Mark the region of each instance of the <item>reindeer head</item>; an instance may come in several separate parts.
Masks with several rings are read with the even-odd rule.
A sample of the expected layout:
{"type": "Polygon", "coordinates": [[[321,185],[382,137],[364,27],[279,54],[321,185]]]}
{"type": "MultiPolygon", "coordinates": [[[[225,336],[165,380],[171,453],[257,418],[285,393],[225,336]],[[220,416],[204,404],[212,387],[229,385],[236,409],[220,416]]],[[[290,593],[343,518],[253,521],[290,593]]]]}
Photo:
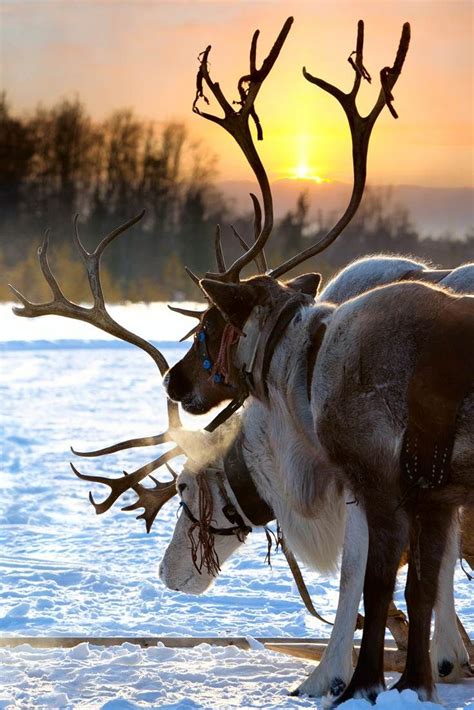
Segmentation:
{"type": "MultiPolygon", "coordinates": [[[[181,403],[185,410],[193,414],[201,414],[228,399],[238,399],[247,387],[242,368],[243,363],[235,359],[236,350],[244,344],[247,359],[252,356],[248,352],[252,347],[248,333],[244,333],[245,325],[251,326],[250,320],[256,305],[274,313],[277,305],[281,306],[299,295],[301,304],[311,302],[316,296],[320,281],[320,274],[308,273],[282,284],[269,276],[257,276],[236,284],[203,278],[200,285],[207,297],[215,304],[205,311],[195,332],[193,345],[184,358],[171,368],[165,377],[165,385],[170,399],[181,403]]],[[[253,323],[254,330],[259,324],[253,323]]]]}
{"type": "Polygon", "coordinates": [[[253,340],[244,331],[250,320],[254,330],[267,322],[265,315],[273,314],[298,292],[314,298],[319,284],[318,274],[307,274],[285,284],[277,281],[279,277],[329,246],[349,223],[359,206],[365,186],[368,146],[372,129],[384,106],[396,117],[391,91],[400,74],[409,45],[410,27],[405,23],[394,65],[380,70],[381,90],[372,111],[362,118],[355,103],[362,79],[370,82],[371,78],[363,63],[364,23],[359,21],[356,48],[348,59],[356,75],[351,91],[347,93],[303,70],[305,79],[329,93],[339,101],[348,119],[353,147],[354,186],[350,201],[343,215],[332,229],[314,244],[271,271],[267,267],[263,249],[273,228],[273,202],[268,179],[253,142],[249,126],[249,117],[254,120],[259,141],[263,138],[262,128],[253,105],[262,83],[273,66],[288,34],[293,20],[289,17],[260,69],[255,68],[258,31],[253,36],[250,52],[250,71],[238,81],[239,102],[232,102],[240,107],[236,110],[224,95],[219,85],[210,78],[208,63],[210,45],[201,55],[193,111],[226,129],[240,146],[256,177],[262,194],[264,218],[262,226],[260,202],[251,194],[255,213],[254,232],[255,241],[251,247],[233,230],[246,252],[227,269],[225,265],[220,242],[220,229],[216,230],[216,250],[218,273],[207,273],[203,280],[193,277],[210,301],[211,306],[200,319],[193,345],[185,357],[168,372],[164,383],[171,398],[182,403],[184,409],[192,413],[203,413],[229,398],[237,402],[244,396],[247,383],[242,373],[242,366],[252,355],[253,340]],[[204,94],[204,84],[208,87],[224,113],[223,117],[201,111],[197,105],[202,98],[209,103],[204,94]],[[239,282],[240,271],[254,259],[261,276],[239,282]],[[240,350],[245,350],[245,358],[234,356],[240,350]],[[241,346],[246,335],[251,345],[241,346]]]}
{"type": "Polygon", "coordinates": [[[232,382],[237,383],[236,372],[231,360],[224,367],[224,373],[219,366],[219,354],[226,325],[224,318],[216,307],[211,306],[201,317],[198,327],[194,331],[193,345],[181,361],[169,370],[165,377],[164,382],[168,395],[174,402],[180,402],[185,410],[192,414],[202,414],[225,400],[232,399],[238,395],[238,389],[232,382]]]}
{"type": "Polygon", "coordinates": [[[213,583],[221,570],[221,565],[242,545],[251,529],[233,501],[233,495],[221,471],[210,467],[197,471],[194,465],[190,462],[179,475],[176,483],[181,500],[182,512],[176,524],[172,539],[165,553],[159,568],[160,580],[170,589],[192,594],[200,594],[206,591],[213,583]]]}

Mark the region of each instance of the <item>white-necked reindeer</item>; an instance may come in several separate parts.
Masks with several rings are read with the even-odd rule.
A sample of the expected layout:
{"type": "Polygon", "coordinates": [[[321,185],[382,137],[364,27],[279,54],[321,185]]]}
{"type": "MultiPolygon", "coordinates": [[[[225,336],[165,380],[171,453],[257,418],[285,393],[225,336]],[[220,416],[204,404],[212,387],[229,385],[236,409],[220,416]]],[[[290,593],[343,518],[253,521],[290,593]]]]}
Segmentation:
{"type": "MultiPolygon", "coordinates": [[[[175,405],[168,401],[171,430],[158,436],[134,439],[83,455],[92,456],[116,452],[128,448],[174,441],[178,446],[129,475],[115,479],[81,474],[73,467],[80,479],[108,484],[113,492],[103,503],[94,503],[97,513],[103,513],[128,489],[133,488],[138,495],[137,502],[126,508],[132,510],[143,507],[148,532],[163,504],[179,493],[184,511],[177,522],[172,540],[165,553],[160,568],[160,578],[169,588],[192,594],[202,594],[213,583],[220,567],[244,541],[249,530],[277,518],[284,533],[287,547],[312,569],[331,572],[337,568],[344,539],[339,603],[333,631],[322,661],[295,692],[318,696],[328,693],[336,697],[349,682],[352,674],[352,641],[363,584],[366,559],[364,543],[365,527],[358,505],[346,505],[349,496],[337,483],[328,503],[317,517],[308,518],[293,505],[287,490],[286,480],[269,437],[267,408],[254,398],[240,416],[236,414],[214,432],[188,431],[182,428],[175,405]],[[176,482],[156,483],[154,488],[146,488],[139,482],[180,452],[185,452],[188,461],[176,482]],[[197,534],[196,521],[203,522],[216,564],[209,566],[194,554],[192,541],[197,534]],[[200,501],[200,490],[203,484],[208,492],[207,506],[211,508],[212,527],[206,531],[200,501]]],[[[16,291],[24,306],[15,312],[26,317],[54,314],[83,320],[143,349],[152,357],[162,373],[167,369],[167,362],[158,350],[111,319],[101,298],[99,262],[105,245],[134,223],[135,218],[105,238],[93,255],[88,255],[90,282],[95,304],[92,310],[77,306],[58,293],[56,284],[47,263],[47,239],[40,251],[41,266],[55,294],[54,302],[46,304],[31,304],[16,291]]],[[[454,681],[468,671],[469,658],[457,629],[453,595],[453,567],[458,555],[455,537],[444,556],[440,583],[444,591],[436,606],[436,622],[432,653],[434,666],[444,680],[454,681]]],[[[328,293],[335,304],[347,300],[351,293],[359,293],[369,277],[372,286],[377,272],[381,282],[408,269],[423,269],[423,264],[410,260],[379,257],[369,263],[364,259],[347,267],[327,285],[320,295],[321,300],[328,293]]],[[[80,244],[76,231],[76,246],[80,244]]]]}
{"type": "MultiPolygon", "coordinates": [[[[286,482],[285,494],[300,513],[310,518],[323,514],[338,484],[354,492],[367,527],[359,537],[368,554],[364,586],[366,618],[360,656],[353,678],[337,703],[360,694],[373,700],[384,684],[382,658],[385,618],[400,555],[405,545],[410,542],[410,563],[406,594],[411,622],[406,668],[396,688],[413,687],[423,699],[433,697],[434,688],[428,650],[431,613],[438,595],[444,596],[438,580],[444,555],[454,548],[457,507],[474,504],[474,401],[472,397],[474,346],[474,296],[454,296],[450,291],[417,282],[394,284],[374,289],[340,305],[321,303],[313,307],[305,291],[313,291],[317,280],[315,273],[299,277],[302,294],[275,279],[329,245],[354,215],[364,190],[369,133],[385,103],[391,108],[391,91],[400,73],[409,43],[409,27],[405,25],[394,66],[381,72],[382,91],[371,113],[363,119],[354,104],[361,80],[367,74],[362,61],[363,25],[359,23],[353,90],[347,94],[305,72],[305,77],[337,98],[347,114],[353,140],[354,188],[350,204],[340,221],[324,239],[267,274],[238,283],[241,270],[263,248],[272,227],[271,196],[254,149],[244,151],[259,181],[265,207],[265,221],[252,248],[229,267],[198,282],[213,306],[201,319],[197,340],[188,355],[166,375],[168,393],[192,413],[202,413],[231,397],[238,403],[250,393],[267,411],[266,423],[277,481],[280,474],[286,482]],[[217,383],[203,371],[199,337],[204,336],[209,357],[227,376],[217,383]]],[[[260,78],[255,69],[253,42],[250,75],[240,82],[241,108],[235,112],[210,77],[207,64],[209,49],[202,55],[197,98],[203,96],[203,80],[223,109],[224,118],[201,114],[226,128],[242,147],[242,134],[249,135],[248,125],[260,78]]],[[[400,280],[415,280],[423,272],[399,274],[400,280]]],[[[452,283],[473,272],[470,265],[452,283]]],[[[434,283],[446,274],[433,274],[434,283]]]]}

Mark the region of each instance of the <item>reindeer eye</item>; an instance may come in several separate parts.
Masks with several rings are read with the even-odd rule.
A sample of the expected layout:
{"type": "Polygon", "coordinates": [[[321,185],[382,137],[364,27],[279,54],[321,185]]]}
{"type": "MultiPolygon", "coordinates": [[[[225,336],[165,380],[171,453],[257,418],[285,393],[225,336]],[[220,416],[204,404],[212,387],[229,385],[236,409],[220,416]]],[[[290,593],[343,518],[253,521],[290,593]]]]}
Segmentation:
{"type": "Polygon", "coordinates": [[[179,483],[181,484],[178,484],[178,489],[179,493],[183,493],[183,491],[187,488],[187,484],[183,483],[179,483]]]}

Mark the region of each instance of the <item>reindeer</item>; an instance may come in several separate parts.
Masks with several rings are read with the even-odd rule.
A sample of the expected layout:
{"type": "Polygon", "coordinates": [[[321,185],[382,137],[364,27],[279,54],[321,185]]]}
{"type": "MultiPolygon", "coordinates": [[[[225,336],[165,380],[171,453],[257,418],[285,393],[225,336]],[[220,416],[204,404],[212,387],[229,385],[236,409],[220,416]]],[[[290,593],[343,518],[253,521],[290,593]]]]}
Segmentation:
{"type": "MultiPolygon", "coordinates": [[[[308,519],[289,503],[283,476],[275,480],[274,473],[280,471],[269,441],[266,408],[255,398],[241,415],[233,415],[226,424],[214,431],[190,431],[183,429],[176,405],[168,400],[169,430],[156,436],[132,439],[97,451],[73,453],[89,457],[113,453],[128,448],[173,442],[178,445],[131,474],[116,479],[82,474],[71,464],[76,475],[84,480],[108,484],[113,492],[104,502],[97,503],[90,497],[97,513],[105,513],[126,490],[133,489],[139,498],[125,510],[144,508],[143,518],[149,531],[161,507],[179,493],[184,514],[180,516],[171,542],[160,566],[160,578],[169,588],[199,595],[208,589],[222,565],[243,542],[251,529],[277,518],[285,534],[285,554],[291,555],[290,550],[313,569],[334,572],[344,537],[340,598],[331,640],[321,662],[297,692],[319,696],[329,692],[335,696],[349,683],[352,672],[352,642],[364,577],[365,561],[364,549],[360,544],[361,526],[359,509],[353,505],[346,506],[347,497],[342,489],[336,489],[330,504],[316,517],[308,519]],[[153,478],[154,488],[143,487],[141,481],[181,452],[186,452],[187,462],[181,474],[170,482],[160,482],[153,478]],[[208,544],[199,561],[191,543],[197,522],[208,544]],[[212,530],[206,529],[205,517],[199,503],[199,490],[204,486],[208,493],[207,508],[211,510],[212,530]]],[[[45,304],[32,304],[14,289],[24,308],[15,308],[16,315],[31,317],[53,314],[82,320],[142,349],[150,355],[162,374],[168,370],[166,359],[154,346],[116,323],[107,312],[103,298],[100,276],[100,260],[107,245],[140,219],[140,214],[106,237],[92,254],[86,253],[79,239],[77,218],[75,222],[74,241],[86,264],[94,303],[92,308],[77,306],[63,295],[48,265],[48,232],[39,253],[41,269],[53,292],[54,300],[45,304]]],[[[453,544],[444,558],[441,577],[444,593],[436,607],[436,623],[433,650],[435,666],[443,679],[453,681],[468,670],[468,655],[457,631],[452,590],[452,574],[458,548],[453,544]]],[[[359,261],[345,269],[327,285],[321,295],[328,294],[337,302],[346,300],[351,291],[357,294],[365,281],[366,262],[359,261]]],[[[397,260],[380,259],[380,268],[385,275],[397,260]]],[[[396,635],[398,625],[396,617],[389,616],[386,623],[396,635]]],[[[404,266],[418,267],[416,262],[403,262],[404,266]]],[[[467,544],[472,546],[471,536],[467,536],[467,544]]]]}
{"type": "MultiPolygon", "coordinates": [[[[270,210],[253,246],[230,266],[197,281],[212,305],[198,325],[196,344],[165,378],[169,395],[191,413],[203,413],[231,397],[235,408],[250,394],[267,408],[269,434],[276,466],[286,473],[287,494],[303,516],[320,514],[338,482],[352,490],[365,517],[368,558],[364,586],[364,600],[367,617],[359,660],[352,681],[336,703],[360,695],[373,700],[384,685],[382,659],[384,621],[402,548],[410,540],[410,564],[406,593],[411,623],[406,669],[395,688],[413,687],[423,699],[435,696],[428,651],[430,618],[437,593],[441,558],[453,541],[458,506],[473,504],[472,369],[465,362],[474,356],[474,299],[419,282],[391,284],[374,289],[341,305],[320,302],[312,307],[309,296],[318,286],[318,274],[305,274],[298,279],[300,293],[276,279],[330,245],[351,219],[359,204],[365,184],[368,143],[372,127],[385,104],[394,113],[391,91],[400,73],[409,44],[409,25],[405,25],[394,65],[381,71],[382,90],[374,107],[367,117],[361,117],[355,104],[362,77],[369,78],[363,63],[363,23],[359,23],[354,66],[356,75],[352,91],[347,94],[302,70],[306,78],[338,99],[349,120],[353,145],[354,187],[347,211],[326,237],[267,274],[238,283],[241,269],[263,249],[272,227],[272,203],[267,181],[261,177],[261,164],[246,145],[245,154],[259,182],[264,204],[270,210]],[[206,342],[206,363],[214,363],[226,376],[216,381],[202,370],[202,342],[206,342]]],[[[255,35],[251,51],[251,73],[238,83],[242,107],[236,112],[210,77],[207,63],[210,46],[201,57],[195,111],[226,128],[242,146],[242,134],[249,135],[248,124],[261,77],[255,68],[255,35]],[[225,112],[224,119],[198,111],[197,100],[203,96],[203,80],[225,112]]],[[[424,267],[400,273],[397,280],[425,279],[437,283],[448,277],[446,272],[425,273],[424,267]]],[[[472,277],[472,264],[451,275],[455,286],[472,277]]]]}

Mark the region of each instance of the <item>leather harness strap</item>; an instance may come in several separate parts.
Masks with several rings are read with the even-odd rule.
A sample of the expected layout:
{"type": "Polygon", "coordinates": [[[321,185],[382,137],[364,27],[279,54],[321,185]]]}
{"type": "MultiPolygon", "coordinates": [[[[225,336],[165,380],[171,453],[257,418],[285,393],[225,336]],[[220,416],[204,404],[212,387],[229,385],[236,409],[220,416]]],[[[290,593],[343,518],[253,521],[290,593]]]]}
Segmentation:
{"type": "Polygon", "coordinates": [[[249,394],[248,390],[242,389],[239,395],[232,399],[226,407],[217,414],[215,418],[203,429],[208,432],[212,432],[231,417],[234,413],[240,409],[247,398],[249,394]]]}
{"type": "Polygon", "coordinates": [[[285,301],[281,307],[273,307],[267,318],[261,335],[264,345],[257,350],[254,365],[251,372],[251,376],[249,384],[251,390],[260,400],[265,400],[268,395],[268,389],[267,378],[271,362],[275,349],[285,332],[288,326],[300,308],[305,305],[310,305],[313,301],[307,296],[301,293],[296,293],[285,301]]]}
{"type": "Polygon", "coordinates": [[[322,622],[333,626],[334,624],[325,619],[316,611],[303,578],[301,571],[293,554],[286,545],[284,538],[281,541],[281,546],[291,571],[301,597],[308,611],[322,622]]]}
{"type": "MultiPolygon", "coordinates": [[[[224,459],[224,472],[239,506],[246,517],[254,526],[264,526],[275,518],[275,513],[265,500],[259,494],[243,456],[243,435],[241,434],[230,449],[224,459]]],[[[325,620],[316,610],[313,604],[296,559],[286,545],[284,538],[280,543],[302,600],[309,613],[325,623],[332,625],[329,621],[325,620]]]]}
{"type": "Polygon", "coordinates": [[[260,495],[250,474],[243,455],[243,435],[241,434],[230,448],[224,459],[224,470],[229,484],[240,507],[247,518],[256,526],[264,526],[276,517],[272,509],[260,495]]]}

